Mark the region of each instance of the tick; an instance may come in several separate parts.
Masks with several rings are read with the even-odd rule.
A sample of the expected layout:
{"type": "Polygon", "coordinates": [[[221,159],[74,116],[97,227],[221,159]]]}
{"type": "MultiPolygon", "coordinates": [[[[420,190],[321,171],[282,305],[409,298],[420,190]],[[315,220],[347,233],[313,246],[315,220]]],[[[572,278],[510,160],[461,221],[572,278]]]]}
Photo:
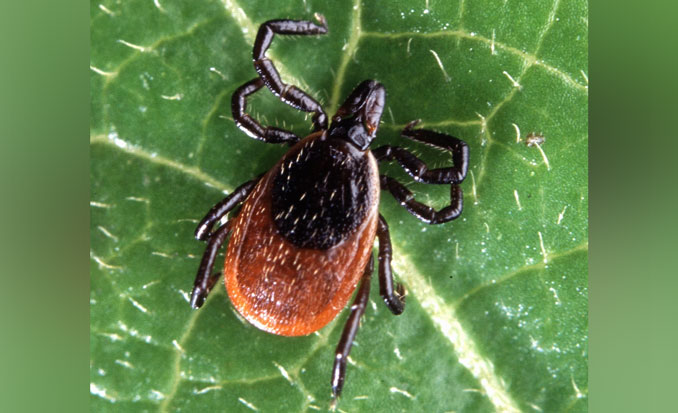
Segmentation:
{"type": "Polygon", "coordinates": [[[429,224],[440,224],[457,218],[462,213],[462,190],[458,185],[466,176],[470,151],[464,141],[444,134],[414,128],[418,121],[409,122],[402,132],[402,137],[451,153],[453,166],[432,169],[405,148],[387,145],[370,150],[369,146],[376,136],[385,103],[386,93],[384,86],[374,80],[365,80],[357,86],[333,116],[330,123],[321,105],[312,97],[297,87],[283,83],[274,64],[265,54],[275,35],[322,35],[328,31],[324,16],[316,15],[316,21],[270,20],[259,28],[253,50],[253,60],[258,76],[237,89],[232,96],[232,112],[236,125],[250,137],[269,143],[289,144],[291,148],[268,172],[240,186],[210,210],[197,227],[194,237],[207,243],[189,301],[193,308],[201,307],[220,274],[212,271],[218,251],[229,237],[223,273],[228,294],[236,310],[252,324],[267,332],[284,336],[299,336],[314,333],[335,318],[358,288],[349,316],[336,350],[330,386],[335,400],[343,389],[347,359],[368,300],[374,263],[372,250],[374,241],[378,237],[378,267],[380,294],[391,312],[397,316],[404,311],[405,290],[401,284],[394,285],[391,267],[392,250],[387,222],[378,210],[380,191],[388,191],[412,215],[429,224]],[[284,103],[302,111],[312,113],[313,133],[302,139],[288,130],[262,125],[246,112],[247,97],[265,86],[284,103]],[[397,180],[379,172],[379,163],[395,161],[417,182],[450,185],[450,204],[438,211],[416,200],[413,193],[397,180]],[[221,225],[216,225],[240,204],[240,210],[221,225]]]}

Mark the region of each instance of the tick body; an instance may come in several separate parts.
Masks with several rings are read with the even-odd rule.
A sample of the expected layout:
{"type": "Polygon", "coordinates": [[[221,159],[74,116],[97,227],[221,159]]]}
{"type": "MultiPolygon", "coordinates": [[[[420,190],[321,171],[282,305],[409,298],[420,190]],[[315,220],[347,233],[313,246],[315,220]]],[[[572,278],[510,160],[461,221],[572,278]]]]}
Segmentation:
{"type": "Polygon", "coordinates": [[[360,280],[372,251],[378,220],[379,178],[376,160],[369,152],[362,153],[343,141],[332,139],[320,132],[306,138],[294,146],[256,185],[235,220],[225,262],[225,279],[230,298],[237,310],[251,323],[268,332],[288,336],[306,335],[324,327],[345,306],[360,280]]]}
{"type": "Polygon", "coordinates": [[[219,248],[228,240],[224,269],[225,284],[233,305],[242,316],[255,326],[270,333],[286,336],[306,335],[317,331],[336,317],[357,290],[348,320],[337,348],[331,380],[333,397],[340,396],[345,378],[346,361],[369,297],[370,281],[374,266],[372,250],[376,237],[379,243],[378,264],[380,294],[391,313],[398,315],[404,310],[405,291],[401,284],[394,285],[391,269],[391,246],[387,222],[378,212],[380,191],[387,190],[414,216],[427,223],[438,224],[458,218],[462,210],[462,192],[458,185],[466,176],[469,154],[467,145],[457,138],[427,130],[414,130],[417,120],[407,125],[402,133],[404,137],[451,153],[454,166],[432,169],[406,149],[387,145],[370,150],[369,146],[376,137],[386,98],[385,88],[375,80],[367,80],[358,85],[334,115],[329,126],[326,114],[318,102],[297,87],[283,83],[274,65],[265,55],[275,34],[316,35],[328,32],[324,17],[316,15],[317,23],[308,21],[274,20],[264,23],[259,30],[253,52],[254,65],[259,76],[241,86],[233,93],[232,112],[236,124],[251,137],[270,143],[287,143],[292,147],[269,171],[239,187],[231,194],[212,208],[199,224],[195,237],[208,243],[192,291],[191,306],[199,308],[221,274],[212,272],[219,248]],[[265,86],[288,105],[313,114],[314,133],[302,139],[289,131],[260,124],[246,112],[247,97],[265,86]],[[417,182],[450,185],[450,205],[436,210],[415,200],[414,194],[398,181],[379,172],[379,162],[396,161],[417,182]],[[240,205],[240,209],[221,225],[215,225],[240,205]]]}

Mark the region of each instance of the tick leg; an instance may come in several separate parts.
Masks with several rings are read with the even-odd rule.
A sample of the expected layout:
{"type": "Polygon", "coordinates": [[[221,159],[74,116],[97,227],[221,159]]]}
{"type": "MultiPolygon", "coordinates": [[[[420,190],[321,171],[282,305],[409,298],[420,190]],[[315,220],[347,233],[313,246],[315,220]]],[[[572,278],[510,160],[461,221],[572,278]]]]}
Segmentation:
{"type": "Polygon", "coordinates": [[[405,304],[405,290],[402,284],[397,284],[394,292],[393,283],[393,277],[391,271],[391,266],[392,250],[389,232],[388,225],[384,218],[380,213],[377,230],[377,235],[379,239],[379,252],[378,256],[379,266],[379,277],[380,293],[390,311],[395,315],[399,315],[403,312],[405,304]]]}
{"type": "Polygon", "coordinates": [[[222,218],[248,196],[259,180],[259,178],[246,182],[237,188],[229,195],[210,209],[206,216],[201,221],[195,231],[195,237],[197,240],[206,241],[211,238],[213,234],[210,231],[214,224],[216,222],[222,218]]]}
{"type": "Polygon", "coordinates": [[[450,192],[451,204],[438,211],[414,199],[414,194],[403,185],[394,179],[385,175],[380,175],[380,182],[382,190],[389,190],[396,200],[403,206],[413,215],[422,221],[431,224],[439,224],[450,221],[456,218],[461,214],[463,207],[463,198],[461,188],[455,184],[451,185],[450,192]]]}
{"type": "Polygon", "coordinates": [[[406,172],[419,182],[431,184],[457,184],[462,182],[466,176],[469,162],[469,150],[467,144],[463,141],[454,137],[428,130],[414,130],[413,128],[420,120],[416,120],[408,124],[402,132],[402,136],[421,143],[451,152],[454,166],[442,168],[429,169],[426,164],[404,148],[387,145],[379,147],[372,151],[378,161],[389,161],[396,160],[406,172]]]}
{"type": "Polygon", "coordinates": [[[223,244],[230,230],[231,225],[231,221],[229,221],[214,232],[210,237],[205,251],[202,258],[194,284],[190,300],[191,307],[196,309],[202,306],[206,298],[219,276],[219,273],[212,274],[212,272],[217,254],[220,248],[223,244]]]}
{"type": "Polygon", "coordinates": [[[265,84],[261,78],[255,78],[238,88],[233,94],[231,107],[233,118],[237,126],[251,137],[260,140],[270,143],[294,143],[299,141],[299,137],[290,131],[274,127],[268,126],[264,127],[249,115],[246,112],[247,97],[260,89],[265,84]]]}
{"type": "Polygon", "coordinates": [[[368,301],[370,289],[370,281],[373,270],[373,257],[371,256],[363,275],[360,288],[351,307],[351,312],[343,330],[342,335],[335,352],[335,358],[332,375],[331,383],[333,395],[335,399],[340,396],[343,386],[345,378],[347,360],[360,323],[360,319],[364,312],[368,301]]]}
{"type": "Polygon", "coordinates": [[[309,95],[295,86],[283,83],[272,61],[264,55],[273,40],[275,34],[288,35],[318,35],[327,33],[326,21],[322,15],[316,14],[315,17],[319,24],[308,21],[282,20],[270,20],[261,25],[256,38],[253,50],[254,67],[267,87],[278,97],[287,104],[302,111],[314,113],[312,119],[315,131],[327,128],[327,117],[320,104],[309,95]]]}

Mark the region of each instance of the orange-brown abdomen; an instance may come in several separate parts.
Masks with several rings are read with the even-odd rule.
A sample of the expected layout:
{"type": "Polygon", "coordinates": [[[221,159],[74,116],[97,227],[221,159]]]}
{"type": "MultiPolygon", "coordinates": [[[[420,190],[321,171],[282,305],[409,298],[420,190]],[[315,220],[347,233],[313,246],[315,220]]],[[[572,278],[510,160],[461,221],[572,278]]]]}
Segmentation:
{"type": "MultiPolygon", "coordinates": [[[[325,137],[317,133],[301,141],[268,173],[262,178],[245,202],[234,223],[225,261],[225,283],[230,298],[238,312],[254,325],[271,333],[288,336],[305,335],[316,331],[329,323],[348,302],[360,279],[371,254],[377,228],[379,191],[378,172],[375,160],[369,152],[364,154],[368,166],[366,178],[361,181],[365,187],[359,189],[366,192],[364,210],[364,215],[358,223],[334,245],[328,248],[302,248],[282,234],[274,219],[272,208],[272,190],[276,176],[280,176],[280,168],[310,146],[323,144],[325,137]]],[[[309,196],[313,196],[313,188],[309,188],[309,196]]]]}

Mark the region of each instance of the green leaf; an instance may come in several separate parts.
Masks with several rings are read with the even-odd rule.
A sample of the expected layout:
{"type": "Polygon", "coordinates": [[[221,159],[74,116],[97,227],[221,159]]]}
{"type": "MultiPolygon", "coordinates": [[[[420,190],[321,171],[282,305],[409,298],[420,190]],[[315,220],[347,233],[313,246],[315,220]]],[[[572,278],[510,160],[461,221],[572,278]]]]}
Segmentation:
{"type": "MultiPolygon", "coordinates": [[[[209,208],[240,184],[267,170],[286,149],[250,139],[232,123],[229,100],[236,87],[256,76],[250,57],[257,26],[271,18],[312,19],[314,11],[326,15],[331,33],[317,37],[276,37],[269,53],[286,81],[299,85],[321,101],[330,116],[355,85],[367,78],[379,79],[388,89],[387,107],[377,142],[408,147],[433,166],[450,165],[449,156],[400,138],[399,131],[410,120],[422,118],[421,126],[460,137],[471,146],[471,167],[464,188],[465,209],[460,220],[437,226],[424,225],[405,211],[384,191],[380,210],[390,224],[396,276],[409,291],[406,311],[396,318],[383,306],[374,280],[371,299],[351,356],[344,393],[337,407],[343,411],[485,412],[490,411],[555,412],[587,411],[587,254],[588,248],[587,139],[587,4],[585,0],[525,1],[402,1],[377,2],[259,1],[107,1],[91,3],[91,398],[93,411],[237,411],[288,412],[326,410],[331,402],[329,382],[333,353],[347,315],[345,311],[327,327],[309,337],[287,338],[267,334],[242,321],[235,313],[222,286],[217,285],[203,309],[191,310],[187,300],[204,246],[192,238],[193,229],[209,208]],[[540,147],[525,145],[530,133],[545,137],[540,147]]],[[[310,120],[262,90],[248,106],[263,123],[287,126],[302,136],[310,132],[310,120]]],[[[449,188],[416,184],[394,164],[383,169],[412,188],[419,200],[440,208],[449,200],[449,188]]]]}

